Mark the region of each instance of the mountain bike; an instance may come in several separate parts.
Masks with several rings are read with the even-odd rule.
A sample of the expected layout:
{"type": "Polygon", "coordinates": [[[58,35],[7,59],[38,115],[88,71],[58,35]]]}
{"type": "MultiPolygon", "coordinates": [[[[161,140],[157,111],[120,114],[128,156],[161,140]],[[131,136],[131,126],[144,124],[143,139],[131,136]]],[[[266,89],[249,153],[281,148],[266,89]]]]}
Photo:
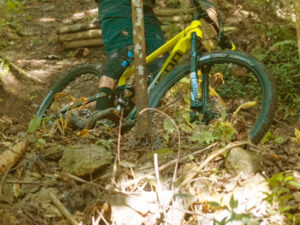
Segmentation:
{"type": "MultiPolygon", "coordinates": [[[[276,88],[272,76],[259,61],[245,53],[235,50],[235,46],[224,33],[221,19],[219,16],[219,28],[215,39],[219,49],[214,51],[203,45],[203,26],[200,19],[208,20],[211,26],[216,26],[209,18],[204,9],[198,5],[195,9],[193,21],[188,26],[158,49],[146,57],[146,64],[150,63],[165,53],[170,53],[157,74],[150,79],[148,87],[149,101],[149,106],[153,108],[161,108],[170,115],[175,117],[181,109],[189,113],[191,122],[198,121],[208,124],[212,121],[221,117],[231,118],[239,106],[249,103],[252,107],[247,109],[241,110],[240,114],[243,119],[243,126],[248,132],[248,138],[254,143],[258,143],[269,128],[276,108],[276,88]]],[[[70,109],[81,108],[80,113],[87,119],[90,115],[90,111],[85,112],[85,107],[91,104],[104,95],[103,93],[97,93],[99,80],[101,76],[101,66],[94,64],[83,64],[75,67],[66,73],[55,83],[42,102],[36,115],[41,118],[48,117],[48,122],[62,116],[66,116],[70,109]],[[84,96],[84,100],[68,100],[63,103],[57,104],[56,94],[63,92],[77,98],[84,96]]],[[[109,109],[108,113],[125,111],[124,126],[136,122],[136,109],[132,100],[134,96],[134,89],[130,83],[131,77],[134,73],[136,68],[130,65],[122,75],[114,92],[116,101],[113,108],[109,109]]]]}

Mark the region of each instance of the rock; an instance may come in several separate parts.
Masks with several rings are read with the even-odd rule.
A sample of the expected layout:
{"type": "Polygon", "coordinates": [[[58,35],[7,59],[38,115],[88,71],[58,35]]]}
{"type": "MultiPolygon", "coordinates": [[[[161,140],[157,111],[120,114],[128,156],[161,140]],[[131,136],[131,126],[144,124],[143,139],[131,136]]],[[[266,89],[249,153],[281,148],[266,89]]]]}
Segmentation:
{"type": "Polygon", "coordinates": [[[245,173],[243,174],[248,175],[253,174],[262,170],[262,168],[260,162],[259,156],[256,155],[243,149],[238,147],[239,148],[233,148],[228,155],[225,162],[225,167],[227,168],[228,172],[234,175],[236,175],[240,173],[245,173]]]}
{"type": "Polygon", "coordinates": [[[59,162],[59,165],[62,170],[76,176],[82,176],[87,175],[92,173],[96,170],[104,167],[111,164],[113,158],[110,152],[109,152],[103,147],[96,145],[77,145],[75,146],[70,146],[65,149],[62,158],[59,162]]]}

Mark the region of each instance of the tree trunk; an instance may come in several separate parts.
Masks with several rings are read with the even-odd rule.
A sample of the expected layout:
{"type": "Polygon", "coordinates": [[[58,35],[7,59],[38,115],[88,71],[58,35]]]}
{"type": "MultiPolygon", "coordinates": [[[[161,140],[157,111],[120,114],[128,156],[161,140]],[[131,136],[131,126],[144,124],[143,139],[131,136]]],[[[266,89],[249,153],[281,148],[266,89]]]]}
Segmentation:
{"type": "Polygon", "coordinates": [[[131,0],[132,8],[132,20],[133,30],[134,52],[134,59],[136,68],[135,77],[136,104],[137,110],[137,136],[141,138],[146,136],[149,131],[150,123],[149,111],[147,111],[141,115],[138,113],[145,108],[149,108],[149,103],[147,89],[146,63],[145,56],[146,58],[145,35],[144,25],[143,4],[143,0],[131,0]]]}
{"type": "Polygon", "coordinates": [[[294,0],[294,5],[296,17],[296,27],[298,39],[298,45],[299,61],[299,68],[300,66],[300,1],[298,0],[294,0]]]}

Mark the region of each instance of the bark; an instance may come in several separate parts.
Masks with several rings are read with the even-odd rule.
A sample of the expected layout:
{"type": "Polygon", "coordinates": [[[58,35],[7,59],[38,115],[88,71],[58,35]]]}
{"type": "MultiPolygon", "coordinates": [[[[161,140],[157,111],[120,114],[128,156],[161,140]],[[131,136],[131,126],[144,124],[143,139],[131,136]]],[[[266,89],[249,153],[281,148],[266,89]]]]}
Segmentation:
{"type": "Polygon", "coordinates": [[[146,63],[145,56],[146,58],[145,35],[144,25],[143,4],[143,0],[131,0],[132,8],[132,16],[133,30],[134,52],[134,60],[136,68],[135,77],[136,106],[138,118],[137,119],[137,136],[140,138],[146,137],[146,135],[149,131],[150,123],[149,111],[148,111],[140,115],[139,116],[139,112],[145,108],[149,108],[149,100],[147,90],[146,63]]]}
{"type": "Polygon", "coordinates": [[[296,17],[296,27],[298,39],[298,45],[299,61],[299,68],[300,66],[300,1],[298,0],[294,0],[294,5],[296,17]]]}

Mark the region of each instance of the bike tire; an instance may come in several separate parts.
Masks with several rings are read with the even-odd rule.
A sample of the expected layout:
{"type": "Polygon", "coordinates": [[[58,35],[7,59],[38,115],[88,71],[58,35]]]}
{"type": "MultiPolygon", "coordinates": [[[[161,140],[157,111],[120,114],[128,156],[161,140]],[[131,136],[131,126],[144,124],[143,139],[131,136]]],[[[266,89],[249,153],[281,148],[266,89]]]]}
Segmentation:
{"type": "Polygon", "coordinates": [[[100,65],[92,64],[83,64],[75,67],[68,71],[64,74],[61,77],[52,87],[43,100],[38,111],[37,110],[36,115],[42,118],[46,115],[47,111],[54,101],[54,98],[56,94],[60,92],[65,88],[73,81],[77,78],[85,74],[90,74],[92,75],[100,78],[101,74],[101,67],[100,65]]]}
{"type": "MultiPolygon", "coordinates": [[[[205,54],[199,58],[198,67],[203,66],[211,66],[215,64],[230,63],[241,66],[249,70],[253,74],[260,85],[262,98],[261,108],[259,113],[254,124],[248,133],[248,137],[253,143],[257,144],[269,129],[276,108],[277,98],[277,93],[275,84],[273,78],[264,66],[264,65],[254,58],[242,52],[229,50],[227,51],[211,52],[205,54]]],[[[153,90],[150,96],[150,106],[156,108],[158,107],[161,100],[170,88],[171,89],[177,82],[188,74],[190,70],[190,63],[186,63],[177,67],[167,74],[157,85],[153,90]]]]}

